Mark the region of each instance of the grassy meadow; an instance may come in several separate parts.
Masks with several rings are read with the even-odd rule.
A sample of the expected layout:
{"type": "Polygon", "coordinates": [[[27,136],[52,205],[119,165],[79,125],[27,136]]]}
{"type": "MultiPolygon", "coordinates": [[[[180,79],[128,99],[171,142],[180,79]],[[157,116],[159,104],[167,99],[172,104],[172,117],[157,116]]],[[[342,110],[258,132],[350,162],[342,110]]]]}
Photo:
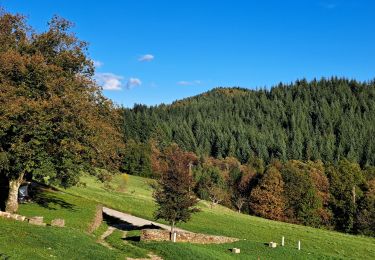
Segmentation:
{"type": "Polygon", "coordinates": [[[117,191],[121,181],[120,175],[113,179],[110,184],[104,185],[92,177],[85,176],[81,181],[87,185],[58,191],[47,191],[39,195],[38,203],[22,204],[19,213],[28,216],[44,216],[47,223],[54,218],[65,218],[67,228],[39,227],[13,221],[0,219],[1,232],[0,237],[0,258],[7,255],[12,259],[41,259],[53,257],[59,259],[123,259],[127,257],[145,257],[150,251],[166,259],[319,259],[375,259],[375,238],[356,236],[302,226],[272,221],[256,217],[241,214],[221,206],[217,206],[211,209],[206,201],[199,202],[202,211],[193,216],[191,222],[179,224],[179,227],[195,232],[236,237],[242,240],[232,244],[210,245],[199,245],[186,243],[154,242],[139,242],[124,238],[139,235],[136,231],[131,231],[125,234],[117,229],[113,234],[106,238],[106,242],[112,246],[111,250],[96,242],[107,227],[105,223],[91,235],[87,231],[95,213],[96,206],[100,204],[141,217],[152,219],[155,207],[152,197],[152,190],[150,186],[150,180],[130,175],[126,188],[122,192],[117,191]],[[285,247],[270,248],[265,245],[271,241],[280,243],[283,235],[285,239],[285,247]],[[241,248],[241,253],[237,255],[232,254],[229,249],[235,247],[241,248]],[[297,241],[301,240],[301,251],[297,250],[297,241]]]}

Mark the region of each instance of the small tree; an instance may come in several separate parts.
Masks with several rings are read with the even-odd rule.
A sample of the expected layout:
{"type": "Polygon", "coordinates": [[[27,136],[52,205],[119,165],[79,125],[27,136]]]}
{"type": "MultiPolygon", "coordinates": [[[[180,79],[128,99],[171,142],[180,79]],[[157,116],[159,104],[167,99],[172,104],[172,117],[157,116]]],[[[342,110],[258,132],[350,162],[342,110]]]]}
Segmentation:
{"type": "Polygon", "coordinates": [[[171,226],[171,233],[173,233],[175,225],[180,221],[187,222],[190,218],[192,213],[198,212],[200,210],[195,207],[198,201],[190,190],[192,179],[191,175],[189,175],[189,163],[184,152],[180,150],[177,146],[172,146],[171,151],[167,153],[168,170],[163,174],[159,180],[153,196],[158,206],[155,215],[155,219],[163,219],[169,222],[171,226]]]}

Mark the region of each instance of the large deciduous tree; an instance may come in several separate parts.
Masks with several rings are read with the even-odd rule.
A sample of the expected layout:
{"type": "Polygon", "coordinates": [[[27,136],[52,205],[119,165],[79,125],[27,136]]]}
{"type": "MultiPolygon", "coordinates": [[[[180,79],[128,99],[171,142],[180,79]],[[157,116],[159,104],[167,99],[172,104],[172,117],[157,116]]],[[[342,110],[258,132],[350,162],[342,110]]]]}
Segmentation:
{"type": "Polygon", "coordinates": [[[79,180],[79,175],[83,170],[93,172],[94,167],[116,167],[118,150],[121,146],[121,140],[115,122],[117,122],[115,109],[111,103],[103,97],[101,90],[93,79],[94,68],[92,62],[86,55],[87,44],[77,38],[70,30],[72,24],[62,18],[54,17],[49,23],[47,32],[37,33],[28,26],[23,16],[19,15],[13,15],[0,10],[0,155],[1,161],[0,174],[8,180],[9,186],[8,197],[6,201],[6,210],[10,212],[16,212],[18,207],[18,189],[27,174],[32,175],[34,179],[45,183],[61,185],[67,187],[76,184],[79,180]]]}
{"type": "Polygon", "coordinates": [[[347,232],[352,231],[355,223],[355,219],[358,208],[358,201],[360,201],[363,196],[363,187],[365,183],[365,177],[359,165],[356,163],[351,162],[345,159],[340,161],[337,167],[332,167],[334,166],[327,167],[327,171],[330,182],[330,192],[332,196],[330,198],[330,207],[334,215],[334,222],[336,229],[347,232]]]}
{"type": "Polygon", "coordinates": [[[250,208],[253,213],[259,216],[275,220],[285,220],[285,215],[284,211],[286,207],[286,200],[284,196],[284,182],[281,174],[279,170],[274,166],[269,167],[260,180],[258,185],[251,191],[250,198],[250,208]]]}
{"type": "Polygon", "coordinates": [[[189,220],[191,216],[191,214],[200,211],[194,206],[197,204],[197,200],[191,190],[192,184],[192,177],[189,171],[189,165],[192,159],[189,154],[184,152],[176,145],[172,145],[166,152],[166,160],[168,164],[168,170],[162,174],[158,182],[158,185],[153,195],[157,205],[157,209],[155,213],[155,219],[163,219],[169,222],[171,226],[171,234],[174,230],[175,224],[182,221],[185,222],[189,220]]]}

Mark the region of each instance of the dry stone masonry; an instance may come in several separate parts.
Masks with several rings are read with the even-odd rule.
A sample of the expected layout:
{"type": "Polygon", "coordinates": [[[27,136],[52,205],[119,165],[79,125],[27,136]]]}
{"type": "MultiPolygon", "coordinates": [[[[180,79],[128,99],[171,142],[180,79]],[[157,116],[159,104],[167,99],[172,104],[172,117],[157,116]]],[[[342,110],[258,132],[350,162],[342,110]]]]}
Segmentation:
{"type": "MultiPolygon", "coordinates": [[[[240,239],[234,238],[221,236],[217,236],[201,234],[197,233],[189,232],[177,232],[176,237],[176,242],[186,242],[204,244],[215,244],[230,243],[238,241],[240,239]]],[[[169,231],[167,230],[145,229],[141,231],[141,241],[170,241],[171,236],[169,231]]]]}
{"type": "Polygon", "coordinates": [[[19,221],[23,221],[27,218],[25,216],[17,215],[19,214],[14,214],[6,212],[0,211],[0,217],[11,219],[19,221]]]}
{"type": "MultiPolygon", "coordinates": [[[[46,222],[45,224],[44,221],[44,217],[42,216],[37,216],[29,218],[27,218],[24,216],[7,212],[0,211],[0,217],[8,219],[11,219],[19,221],[26,221],[30,224],[41,226],[47,226],[46,222]]],[[[51,226],[60,227],[64,227],[65,225],[65,220],[63,219],[55,219],[51,221],[51,226]]]]}

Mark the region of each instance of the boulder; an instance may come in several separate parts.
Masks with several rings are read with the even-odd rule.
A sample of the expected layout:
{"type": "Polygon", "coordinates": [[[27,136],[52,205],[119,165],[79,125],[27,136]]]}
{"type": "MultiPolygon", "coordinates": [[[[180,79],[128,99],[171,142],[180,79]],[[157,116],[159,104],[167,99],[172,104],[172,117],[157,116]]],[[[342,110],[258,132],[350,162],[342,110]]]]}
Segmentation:
{"type": "Polygon", "coordinates": [[[34,216],[36,217],[32,217],[28,219],[28,221],[30,224],[42,226],[46,226],[46,223],[43,222],[44,218],[41,216],[34,216]]]}
{"type": "Polygon", "coordinates": [[[66,226],[65,225],[65,220],[63,219],[55,219],[51,221],[51,226],[62,227],[66,226]]]}
{"type": "Polygon", "coordinates": [[[269,242],[269,247],[274,248],[276,248],[277,247],[277,243],[275,242],[271,242],[273,241],[269,242]]]}
{"type": "Polygon", "coordinates": [[[238,248],[233,248],[232,251],[232,253],[237,254],[241,253],[240,252],[240,249],[238,248]]]}

